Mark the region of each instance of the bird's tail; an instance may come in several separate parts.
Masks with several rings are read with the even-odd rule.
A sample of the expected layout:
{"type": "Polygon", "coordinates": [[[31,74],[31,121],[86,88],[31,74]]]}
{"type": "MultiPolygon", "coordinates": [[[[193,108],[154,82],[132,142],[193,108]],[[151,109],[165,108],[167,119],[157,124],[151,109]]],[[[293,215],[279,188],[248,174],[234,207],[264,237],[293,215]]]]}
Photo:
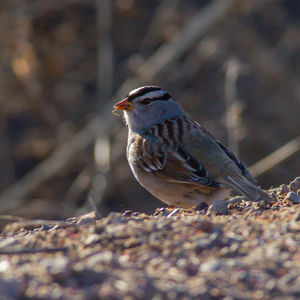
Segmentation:
{"type": "Polygon", "coordinates": [[[237,193],[242,194],[249,198],[251,200],[257,202],[257,201],[266,200],[266,201],[270,200],[270,196],[259,187],[257,186],[253,183],[247,180],[246,178],[240,177],[227,176],[222,182],[222,185],[225,187],[230,188],[237,192],[237,193]]]}

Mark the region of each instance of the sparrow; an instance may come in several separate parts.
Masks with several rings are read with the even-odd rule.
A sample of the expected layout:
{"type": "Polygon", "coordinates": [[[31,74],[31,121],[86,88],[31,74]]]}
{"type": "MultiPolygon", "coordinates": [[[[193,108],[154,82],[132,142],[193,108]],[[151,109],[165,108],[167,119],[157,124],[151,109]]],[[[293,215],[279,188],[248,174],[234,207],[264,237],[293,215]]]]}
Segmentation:
{"type": "Polygon", "coordinates": [[[205,202],[210,205],[216,200],[224,200],[230,193],[230,189],[252,201],[267,200],[269,196],[258,186],[256,181],[245,166],[230,150],[217,140],[202,126],[188,117],[178,102],[166,91],[157,86],[144,86],[133,90],[122,100],[113,106],[115,110],[123,111],[126,124],[128,126],[127,159],[134,176],[143,187],[160,200],[169,205],[186,208],[199,205],[200,203],[205,202]]]}

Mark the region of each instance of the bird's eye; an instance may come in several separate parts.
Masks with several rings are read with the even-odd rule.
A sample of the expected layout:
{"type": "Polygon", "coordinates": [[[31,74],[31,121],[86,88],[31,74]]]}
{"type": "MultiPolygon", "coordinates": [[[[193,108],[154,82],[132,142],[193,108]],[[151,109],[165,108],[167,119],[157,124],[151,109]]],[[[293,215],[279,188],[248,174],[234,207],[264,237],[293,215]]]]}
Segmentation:
{"type": "Polygon", "coordinates": [[[146,98],[144,99],[140,102],[144,105],[149,105],[147,104],[151,103],[151,99],[150,98],[146,98]]]}

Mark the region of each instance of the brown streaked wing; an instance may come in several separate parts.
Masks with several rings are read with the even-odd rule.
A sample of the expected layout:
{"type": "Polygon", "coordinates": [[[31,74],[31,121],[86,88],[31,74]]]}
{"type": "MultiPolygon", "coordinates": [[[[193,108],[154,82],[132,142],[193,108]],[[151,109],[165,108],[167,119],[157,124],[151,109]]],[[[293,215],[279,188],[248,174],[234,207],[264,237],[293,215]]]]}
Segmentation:
{"type": "Polygon", "coordinates": [[[220,184],[211,180],[208,175],[205,169],[195,160],[188,154],[182,153],[184,152],[180,149],[176,152],[168,153],[167,161],[166,162],[165,168],[156,173],[157,176],[162,177],[166,180],[171,182],[190,183],[196,183],[207,186],[212,187],[219,187],[220,184]]]}
{"type": "Polygon", "coordinates": [[[157,176],[161,177],[169,181],[174,181],[184,183],[197,183],[211,187],[218,187],[219,183],[211,181],[206,171],[202,165],[180,146],[181,142],[178,138],[178,134],[184,132],[184,126],[191,127],[196,125],[186,122],[180,118],[176,119],[167,120],[150,128],[149,132],[152,137],[154,136],[158,137],[157,142],[153,142],[153,139],[149,142],[146,135],[140,146],[144,148],[139,152],[142,153],[141,159],[146,166],[145,168],[147,172],[151,172],[150,169],[157,176]]]}
{"type": "Polygon", "coordinates": [[[144,137],[139,136],[135,142],[136,152],[138,160],[136,162],[138,167],[146,172],[155,172],[162,169],[165,165],[167,155],[165,149],[164,145],[158,141],[153,140],[149,141],[146,136],[144,137]]]}

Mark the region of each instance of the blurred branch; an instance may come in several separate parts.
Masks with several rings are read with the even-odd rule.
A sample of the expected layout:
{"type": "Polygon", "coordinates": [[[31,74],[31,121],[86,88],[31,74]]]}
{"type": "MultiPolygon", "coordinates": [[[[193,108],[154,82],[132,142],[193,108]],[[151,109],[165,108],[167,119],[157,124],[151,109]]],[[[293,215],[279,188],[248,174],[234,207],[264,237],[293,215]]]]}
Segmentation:
{"type": "Polygon", "coordinates": [[[60,146],[46,159],[36,167],[36,168],[29,172],[0,195],[0,202],[1,204],[0,211],[5,211],[12,208],[22,199],[32,192],[39,185],[46,180],[63,169],[67,164],[71,162],[73,157],[88,146],[93,140],[99,130],[98,118],[94,118],[87,126],[72,137],[71,139],[60,146]]]}
{"type": "MultiPolygon", "coordinates": [[[[99,114],[90,121],[87,126],[77,133],[71,139],[60,146],[54,151],[52,155],[1,194],[0,199],[1,206],[0,211],[6,211],[13,208],[18,202],[23,201],[26,196],[33,192],[36,187],[59,171],[70,163],[75,155],[87,147],[94,140],[96,136],[105,136],[110,129],[113,119],[111,113],[111,109],[112,103],[108,103],[99,114]]],[[[230,0],[226,1],[220,0],[215,0],[205,8],[195,15],[182,29],[182,30],[173,41],[167,42],[163,45],[139,68],[137,73],[125,81],[118,90],[114,98],[117,99],[122,95],[126,94],[129,90],[143,82],[151,81],[160,72],[166,69],[170,63],[174,61],[181,56],[191,47],[213,26],[229,13],[239,1],[235,0],[230,0]]]]}
{"type": "Polygon", "coordinates": [[[76,207],[76,203],[79,199],[82,194],[87,191],[91,183],[91,180],[93,172],[92,168],[89,166],[83,169],[76,177],[65,194],[63,205],[73,206],[74,208],[76,207]]]}
{"type": "Polygon", "coordinates": [[[181,0],[162,0],[158,6],[152,19],[148,28],[148,30],[142,42],[142,48],[146,50],[148,48],[159,41],[162,37],[163,28],[164,29],[166,29],[166,25],[169,24],[171,18],[174,14],[180,1],[181,0]]]}
{"type": "Polygon", "coordinates": [[[283,162],[295,154],[300,150],[300,136],[298,136],[298,137],[291,141],[287,143],[283,146],[278,149],[261,160],[259,161],[249,168],[250,172],[255,176],[258,176],[263,174],[267,172],[267,171],[283,162]]]}
{"type": "MultiPolygon", "coordinates": [[[[32,33],[32,24],[29,20],[28,12],[19,8],[15,10],[20,14],[18,18],[12,20],[11,24],[14,28],[12,29],[10,34],[15,36],[13,45],[9,46],[14,49],[14,51],[4,52],[1,58],[1,64],[6,73],[6,77],[11,76],[14,80],[10,81],[15,81],[23,88],[22,92],[29,104],[30,109],[35,115],[39,119],[50,127],[55,127],[60,121],[60,117],[55,107],[43,97],[42,88],[39,79],[39,71],[38,58],[37,58],[35,46],[32,42],[33,38],[32,33]]],[[[20,3],[21,7],[26,5],[20,3]]],[[[23,3],[27,3],[27,1],[22,1],[23,3]]]]}
{"type": "Polygon", "coordinates": [[[248,56],[251,61],[252,65],[258,67],[266,76],[269,80],[271,79],[278,88],[286,88],[290,89],[292,85],[296,89],[299,85],[299,78],[295,77],[281,58],[281,54],[276,51],[276,47],[272,47],[267,46],[263,40],[256,34],[246,26],[241,26],[235,37],[239,44],[246,49],[248,49],[248,52],[252,54],[248,56]],[[282,82],[289,82],[289,84],[287,85],[282,84],[282,82]]]}
{"type": "Polygon", "coordinates": [[[0,231],[2,232],[4,230],[5,226],[11,223],[22,222],[23,222],[27,219],[25,219],[21,217],[9,215],[0,215],[0,231]]]}
{"type": "Polygon", "coordinates": [[[0,250],[0,255],[14,255],[27,254],[46,253],[61,252],[65,252],[69,250],[67,247],[58,247],[56,248],[41,248],[33,249],[25,248],[27,249],[9,250],[0,250]]]}
{"type": "Polygon", "coordinates": [[[4,186],[12,183],[15,179],[15,175],[12,150],[12,146],[8,138],[7,133],[7,121],[4,116],[0,113],[0,139],[1,143],[0,152],[1,170],[0,177],[0,184],[1,182],[0,188],[2,188],[2,184],[4,186]]]}
{"type": "MultiPolygon", "coordinates": [[[[98,112],[101,112],[103,105],[107,103],[111,99],[113,86],[113,73],[114,69],[113,64],[113,53],[112,30],[112,4],[111,0],[96,0],[97,13],[98,35],[99,35],[98,48],[98,103],[99,103],[98,112]]],[[[95,207],[101,202],[106,185],[106,173],[109,169],[110,155],[110,140],[105,135],[101,134],[95,140],[94,151],[95,163],[98,169],[98,173],[93,179],[89,196],[90,202],[95,207]]]]}
{"type": "Polygon", "coordinates": [[[186,23],[176,37],[172,41],[165,43],[143,64],[137,69],[137,76],[143,81],[151,81],[158,74],[170,64],[180,57],[190,48],[213,26],[229,13],[236,6],[239,1],[235,0],[229,0],[225,1],[221,0],[215,0],[194,16],[190,21],[186,23]]]}
{"type": "Polygon", "coordinates": [[[8,22],[5,23],[6,26],[0,27],[0,36],[4,35],[8,32],[10,32],[16,21],[25,14],[28,19],[29,20],[40,17],[44,14],[50,11],[57,11],[66,9],[66,7],[73,5],[94,5],[94,0],[83,0],[57,1],[40,0],[38,1],[24,1],[24,3],[14,3],[10,4],[11,1],[6,1],[9,3],[8,6],[11,5],[12,9],[6,10],[9,12],[9,16],[7,18],[8,22]]]}
{"type": "Polygon", "coordinates": [[[98,78],[97,85],[98,89],[99,105],[99,111],[101,111],[101,107],[110,99],[112,95],[113,81],[113,48],[111,32],[112,18],[112,5],[111,0],[96,0],[97,16],[97,24],[98,30],[97,34],[99,38],[97,45],[98,51],[97,55],[98,57],[98,78]]]}
{"type": "Polygon", "coordinates": [[[230,58],[226,64],[225,81],[224,93],[225,105],[225,124],[227,131],[228,145],[231,150],[237,155],[239,154],[239,142],[241,135],[241,127],[242,119],[241,121],[242,110],[242,106],[240,102],[237,97],[237,93],[236,88],[238,78],[241,71],[242,66],[240,62],[235,58],[230,58]]]}
{"type": "Polygon", "coordinates": [[[197,72],[199,72],[204,65],[214,60],[223,50],[220,42],[217,38],[205,37],[198,44],[192,51],[186,55],[184,59],[177,64],[173,66],[168,78],[168,83],[176,82],[175,86],[177,90],[181,90],[190,83],[194,76],[197,76],[197,72]],[[177,72],[178,69],[181,72],[177,72]]]}

